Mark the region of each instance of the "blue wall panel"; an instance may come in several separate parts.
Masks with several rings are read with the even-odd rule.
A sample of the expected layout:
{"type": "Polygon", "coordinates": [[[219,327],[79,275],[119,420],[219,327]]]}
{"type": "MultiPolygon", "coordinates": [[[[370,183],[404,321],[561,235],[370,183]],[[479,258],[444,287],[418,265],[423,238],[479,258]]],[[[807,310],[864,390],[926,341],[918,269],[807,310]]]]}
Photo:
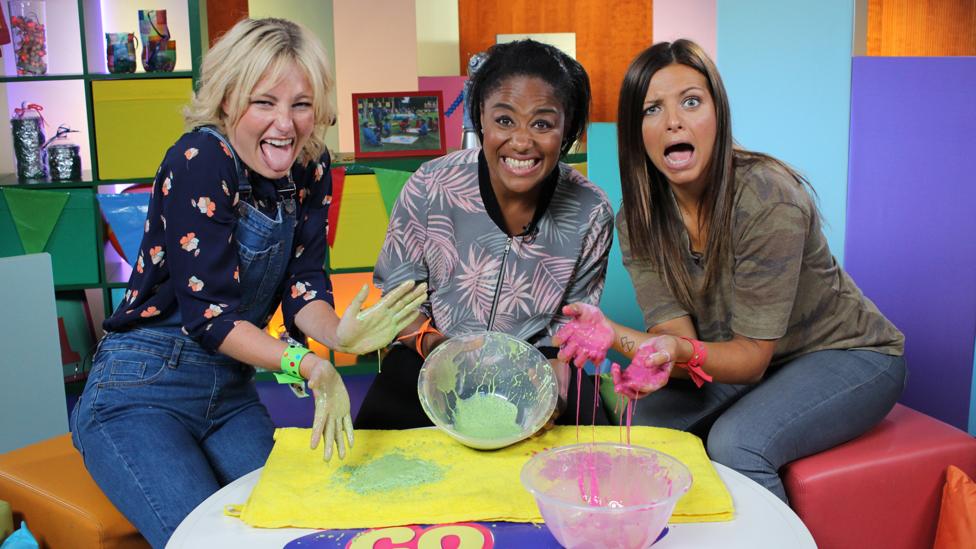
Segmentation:
{"type": "Polygon", "coordinates": [[[819,2],[784,2],[780,0],[719,0],[717,17],[719,68],[728,91],[732,108],[734,136],[744,147],[772,154],[794,166],[810,179],[819,196],[828,242],[834,255],[843,264],[845,226],[850,88],[851,47],[853,32],[853,0],[826,0],[819,2]]]}
{"type": "MultiPolygon", "coordinates": [[[[606,192],[615,212],[619,212],[622,197],[617,152],[616,123],[592,123],[589,128],[587,138],[587,167],[589,179],[599,186],[606,192]]],[[[629,276],[623,266],[618,237],[615,230],[613,245],[610,256],[605,290],[601,302],[601,308],[612,320],[635,329],[644,329],[643,317],[637,304],[634,290],[629,276]]]]}

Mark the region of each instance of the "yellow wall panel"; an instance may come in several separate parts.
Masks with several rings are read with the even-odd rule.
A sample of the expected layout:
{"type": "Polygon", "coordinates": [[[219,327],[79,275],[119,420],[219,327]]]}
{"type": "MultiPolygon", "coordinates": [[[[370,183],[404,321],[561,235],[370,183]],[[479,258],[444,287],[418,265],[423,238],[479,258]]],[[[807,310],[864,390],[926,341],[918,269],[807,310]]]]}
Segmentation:
{"type": "Polygon", "coordinates": [[[190,78],[165,79],[109,80],[92,82],[92,89],[99,179],[149,178],[153,176],[166,151],[183,133],[182,107],[190,101],[192,93],[192,83],[190,78]]]}
{"type": "Polygon", "coordinates": [[[458,16],[458,0],[421,0],[416,3],[417,54],[417,66],[418,76],[453,76],[466,75],[466,67],[459,67],[458,51],[459,45],[458,16]]]}
{"type": "Polygon", "coordinates": [[[584,176],[588,176],[588,171],[587,162],[579,163],[569,164],[571,166],[584,176]]]}
{"type": "Polygon", "coordinates": [[[334,269],[357,268],[372,268],[375,264],[384,239],[388,222],[388,218],[375,174],[367,175],[346,175],[344,183],[334,245],[330,252],[330,266],[334,269]]]}

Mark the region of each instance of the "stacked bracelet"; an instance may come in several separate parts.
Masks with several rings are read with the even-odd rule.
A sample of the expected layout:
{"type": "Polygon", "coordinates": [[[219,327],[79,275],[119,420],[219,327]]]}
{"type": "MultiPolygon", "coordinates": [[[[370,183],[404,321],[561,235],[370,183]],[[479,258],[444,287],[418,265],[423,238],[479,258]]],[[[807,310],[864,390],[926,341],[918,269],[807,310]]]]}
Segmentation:
{"type": "Polygon", "coordinates": [[[692,344],[693,351],[692,356],[686,363],[678,363],[677,366],[687,369],[691,379],[699,388],[703,386],[706,381],[710,382],[714,379],[704,371],[702,367],[707,357],[707,350],[702,341],[682,336],[678,336],[692,344]]]}

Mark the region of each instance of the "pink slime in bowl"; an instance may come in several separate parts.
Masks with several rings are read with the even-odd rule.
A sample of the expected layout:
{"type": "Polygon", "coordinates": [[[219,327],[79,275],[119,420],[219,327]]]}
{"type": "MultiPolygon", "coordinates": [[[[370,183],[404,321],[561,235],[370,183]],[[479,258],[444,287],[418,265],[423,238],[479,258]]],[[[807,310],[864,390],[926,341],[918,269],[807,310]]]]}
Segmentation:
{"type": "Polygon", "coordinates": [[[589,443],[560,447],[537,454],[526,463],[521,472],[521,482],[533,495],[547,526],[555,538],[568,549],[597,548],[640,549],[651,546],[665,527],[677,502],[691,488],[692,478],[688,468],[673,457],[649,448],[610,443],[589,443]]]}

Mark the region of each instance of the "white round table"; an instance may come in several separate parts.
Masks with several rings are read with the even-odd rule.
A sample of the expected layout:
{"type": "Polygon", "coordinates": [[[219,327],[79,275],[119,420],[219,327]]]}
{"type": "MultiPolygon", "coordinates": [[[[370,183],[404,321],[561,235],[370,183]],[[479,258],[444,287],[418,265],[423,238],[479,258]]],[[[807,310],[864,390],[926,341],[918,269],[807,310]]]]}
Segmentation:
{"type": "MultiPolygon", "coordinates": [[[[735,519],[727,522],[671,524],[668,533],[654,545],[654,549],[685,548],[735,548],[752,549],[767,548],[816,549],[816,545],[808,530],[793,511],[770,492],[746,477],[715,462],[715,467],[731,493],[735,508],[735,519]]],[[[355,534],[334,536],[325,531],[299,528],[265,529],[251,527],[236,518],[225,516],[223,510],[226,505],[245,503],[261,473],[258,469],[226,486],[199,505],[179,526],[167,544],[171,549],[227,547],[238,549],[283,547],[300,538],[319,532],[320,544],[295,542],[293,546],[343,547],[355,534]]],[[[544,539],[536,547],[559,547],[544,530],[549,546],[544,539]]]]}

